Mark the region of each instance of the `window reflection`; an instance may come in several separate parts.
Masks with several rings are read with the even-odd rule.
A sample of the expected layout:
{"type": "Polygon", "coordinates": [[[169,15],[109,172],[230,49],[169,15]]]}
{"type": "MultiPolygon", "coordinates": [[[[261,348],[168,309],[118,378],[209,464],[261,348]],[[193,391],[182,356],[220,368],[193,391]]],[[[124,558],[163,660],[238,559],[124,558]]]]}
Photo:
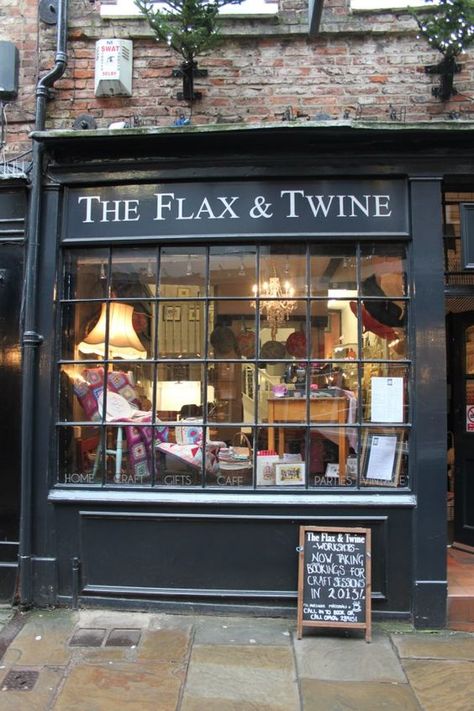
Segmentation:
{"type": "MultiPolygon", "coordinates": [[[[357,291],[356,252],[354,245],[343,245],[339,246],[329,245],[317,245],[311,247],[311,295],[331,298],[331,291],[335,299],[334,293],[338,292],[341,296],[345,292],[357,291]]],[[[345,296],[351,296],[348,292],[345,296]]]]}

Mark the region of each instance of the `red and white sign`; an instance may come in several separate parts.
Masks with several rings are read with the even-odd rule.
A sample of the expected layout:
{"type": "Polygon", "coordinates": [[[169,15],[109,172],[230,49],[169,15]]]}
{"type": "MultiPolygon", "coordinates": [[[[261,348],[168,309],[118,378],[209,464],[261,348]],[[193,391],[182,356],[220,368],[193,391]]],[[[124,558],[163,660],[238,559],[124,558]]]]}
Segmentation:
{"type": "Polygon", "coordinates": [[[466,431],[469,432],[474,432],[474,405],[467,405],[466,408],[466,431]]]}

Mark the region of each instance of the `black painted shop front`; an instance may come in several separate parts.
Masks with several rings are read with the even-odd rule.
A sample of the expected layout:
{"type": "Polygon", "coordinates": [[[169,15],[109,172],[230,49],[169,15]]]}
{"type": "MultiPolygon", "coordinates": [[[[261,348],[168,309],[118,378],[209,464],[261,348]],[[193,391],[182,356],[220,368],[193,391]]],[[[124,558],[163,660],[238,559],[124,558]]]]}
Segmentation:
{"type": "Polygon", "coordinates": [[[44,338],[35,378],[33,539],[31,561],[32,598],[38,604],[49,604],[244,610],[254,614],[296,614],[299,525],[368,526],[372,532],[372,616],[413,619],[419,627],[445,624],[446,569],[445,367],[441,190],[448,169],[466,176],[468,159],[459,137],[441,128],[427,132],[415,127],[391,133],[379,128],[307,126],[295,128],[124,131],[121,135],[98,132],[38,133],[48,167],[41,195],[38,331],[44,338]]]}

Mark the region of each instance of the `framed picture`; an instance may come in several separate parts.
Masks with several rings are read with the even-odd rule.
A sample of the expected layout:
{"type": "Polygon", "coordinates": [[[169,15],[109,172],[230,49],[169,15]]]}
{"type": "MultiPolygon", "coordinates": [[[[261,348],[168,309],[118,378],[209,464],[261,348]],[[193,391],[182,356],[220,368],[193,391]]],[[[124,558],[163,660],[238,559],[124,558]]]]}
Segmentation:
{"type": "Polygon", "coordinates": [[[178,287],[177,290],[177,297],[182,298],[191,296],[190,295],[190,289],[187,287],[178,287]]]}
{"type": "Polygon", "coordinates": [[[164,308],[164,321],[181,321],[181,307],[177,306],[167,305],[164,308]]]}
{"type": "Polygon", "coordinates": [[[305,462],[291,462],[287,463],[274,463],[275,477],[275,481],[276,485],[290,486],[299,485],[304,485],[305,481],[305,462]]]}
{"type": "Polygon", "coordinates": [[[275,485],[275,472],[274,465],[280,461],[279,455],[258,455],[256,461],[256,472],[257,486],[270,486],[275,485]]]}
{"type": "Polygon", "coordinates": [[[368,486],[378,486],[395,487],[399,486],[402,459],[406,450],[406,432],[393,428],[375,428],[367,429],[363,436],[361,462],[361,484],[368,486]]]}
{"type": "Polygon", "coordinates": [[[324,477],[331,479],[339,479],[339,464],[337,463],[328,463],[326,467],[325,473],[324,477]]]}
{"type": "Polygon", "coordinates": [[[189,317],[189,321],[191,321],[195,322],[200,321],[200,307],[198,306],[190,306],[188,311],[189,317]]]}

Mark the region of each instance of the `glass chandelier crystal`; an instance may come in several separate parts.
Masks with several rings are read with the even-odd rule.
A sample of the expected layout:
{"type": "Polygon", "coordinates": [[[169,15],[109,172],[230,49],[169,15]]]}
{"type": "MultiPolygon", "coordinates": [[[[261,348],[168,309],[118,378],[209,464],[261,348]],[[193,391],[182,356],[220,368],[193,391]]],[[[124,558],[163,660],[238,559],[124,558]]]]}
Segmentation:
{"type": "MultiPolygon", "coordinates": [[[[261,314],[266,317],[271,329],[271,339],[275,340],[278,329],[284,321],[289,320],[290,314],[295,310],[297,302],[291,298],[294,296],[294,290],[289,281],[285,281],[282,285],[279,276],[275,275],[270,277],[268,282],[263,282],[260,295],[259,306],[261,314]]],[[[257,296],[258,288],[255,284],[253,288],[254,295],[257,296]]],[[[252,304],[253,308],[257,307],[255,300],[252,304]]]]}

